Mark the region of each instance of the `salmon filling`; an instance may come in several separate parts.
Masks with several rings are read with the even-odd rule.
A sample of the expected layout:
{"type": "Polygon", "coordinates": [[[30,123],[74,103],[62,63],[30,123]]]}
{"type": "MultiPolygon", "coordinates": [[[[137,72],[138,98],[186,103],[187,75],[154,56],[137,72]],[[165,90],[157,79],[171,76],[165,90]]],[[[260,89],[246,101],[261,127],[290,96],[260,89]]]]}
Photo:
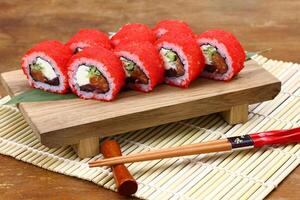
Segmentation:
{"type": "Polygon", "coordinates": [[[163,48],[161,48],[160,53],[163,59],[165,68],[165,76],[170,77],[179,77],[184,75],[185,73],[184,65],[176,52],[169,49],[163,48]]]}
{"type": "Polygon", "coordinates": [[[120,60],[122,61],[123,67],[125,71],[126,75],[126,83],[141,84],[148,84],[149,80],[149,79],[147,76],[141,69],[138,65],[131,60],[128,59],[124,57],[121,57],[120,60]]]}
{"type": "Polygon", "coordinates": [[[217,50],[217,48],[212,46],[212,45],[207,44],[201,46],[202,51],[205,58],[205,62],[206,64],[204,70],[210,73],[218,73],[223,74],[227,72],[228,71],[228,67],[225,61],[225,60],[217,50]]]}
{"type": "Polygon", "coordinates": [[[59,85],[59,80],[58,76],[55,72],[54,68],[51,66],[49,62],[45,60],[40,57],[37,57],[35,61],[31,64],[29,66],[30,75],[34,81],[39,82],[45,83],[50,85],[57,86],[59,85]]]}
{"type": "Polygon", "coordinates": [[[109,86],[108,82],[104,76],[102,74],[96,67],[92,65],[88,66],[84,64],[79,66],[75,76],[77,84],[78,85],[80,90],[83,91],[87,92],[104,93],[108,92],[109,88],[109,86]]]}

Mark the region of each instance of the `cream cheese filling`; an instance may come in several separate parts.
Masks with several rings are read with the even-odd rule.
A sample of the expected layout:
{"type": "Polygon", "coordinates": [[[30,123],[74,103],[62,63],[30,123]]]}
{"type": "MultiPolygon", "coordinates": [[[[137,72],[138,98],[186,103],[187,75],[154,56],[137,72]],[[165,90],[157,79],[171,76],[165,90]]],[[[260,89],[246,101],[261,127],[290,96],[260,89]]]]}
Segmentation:
{"type": "Polygon", "coordinates": [[[36,60],[36,65],[38,65],[42,68],[40,69],[42,73],[48,80],[52,80],[56,78],[57,77],[58,77],[53,68],[50,64],[50,63],[43,59],[39,57],[36,60]]]}
{"type": "Polygon", "coordinates": [[[85,85],[90,84],[89,71],[90,69],[91,68],[85,65],[80,65],[78,68],[75,76],[77,84],[80,86],[81,86],[85,85]]]}

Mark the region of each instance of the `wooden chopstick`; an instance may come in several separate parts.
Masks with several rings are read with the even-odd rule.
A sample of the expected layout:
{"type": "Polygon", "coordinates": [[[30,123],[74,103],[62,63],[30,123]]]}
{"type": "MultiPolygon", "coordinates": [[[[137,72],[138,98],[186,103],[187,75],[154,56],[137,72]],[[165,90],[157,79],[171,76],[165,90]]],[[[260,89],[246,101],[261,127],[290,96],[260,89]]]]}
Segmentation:
{"type": "Polygon", "coordinates": [[[265,132],[257,133],[246,135],[231,137],[224,139],[217,140],[195,144],[188,145],[158,150],[136,154],[129,155],[125,156],[121,156],[90,162],[89,165],[91,167],[108,166],[133,162],[137,162],[151,160],[183,156],[205,153],[220,152],[229,151],[235,149],[261,147],[265,145],[280,144],[287,144],[291,143],[300,142],[300,127],[297,128],[282,130],[267,131],[265,132]]]}
{"type": "Polygon", "coordinates": [[[142,153],[123,156],[119,156],[117,157],[94,161],[89,163],[89,167],[109,166],[118,164],[123,163],[137,162],[149,160],[153,160],[174,157],[192,155],[197,154],[214,152],[229,151],[232,149],[231,145],[228,141],[227,139],[220,139],[222,140],[218,140],[201,143],[182,146],[180,147],[176,147],[165,149],[151,151],[142,153]]]}

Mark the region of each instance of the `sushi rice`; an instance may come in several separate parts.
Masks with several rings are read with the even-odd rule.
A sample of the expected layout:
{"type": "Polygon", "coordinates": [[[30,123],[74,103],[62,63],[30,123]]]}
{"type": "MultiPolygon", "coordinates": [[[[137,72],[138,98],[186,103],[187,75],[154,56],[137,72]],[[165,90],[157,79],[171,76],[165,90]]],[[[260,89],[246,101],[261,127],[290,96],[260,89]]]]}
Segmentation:
{"type": "MultiPolygon", "coordinates": [[[[226,46],[222,43],[219,43],[217,40],[208,38],[202,38],[198,40],[198,42],[200,45],[207,64],[211,63],[211,59],[209,58],[210,56],[206,53],[205,48],[206,47],[207,49],[208,45],[216,49],[216,51],[224,58],[224,62],[225,60],[227,66],[232,66],[232,59],[230,55],[227,50],[226,46]]],[[[205,71],[207,70],[203,70],[202,75],[208,77],[213,77],[218,80],[228,79],[230,78],[233,71],[232,67],[228,67],[228,68],[227,72],[223,74],[219,73],[218,73],[210,74],[212,73],[205,71]]]]}
{"type": "Polygon", "coordinates": [[[187,61],[187,59],[181,47],[178,46],[172,43],[164,42],[162,43],[160,50],[160,54],[165,64],[165,69],[167,70],[171,68],[174,68],[174,64],[173,66],[166,57],[165,54],[166,54],[166,50],[170,50],[178,55],[178,57],[182,63],[184,67],[184,75],[177,77],[165,77],[165,81],[168,83],[172,83],[174,85],[181,85],[185,84],[186,80],[190,79],[188,72],[189,65],[187,61]]]}
{"type": "Polygon", "coordinates": [[[31,87],[42,89],[46,91],[54,92],[59,93],[64,93],[68,92],[69,84],[68,86],[67,67],[67,63],[72,56],[72,52],[64,45],[58,41],[54,40],[49,40],[37,44],[26,52],[22,59],[21,63],[23,72],[24,72],[31,87]]]}
{"type": "Polygon", "coordinates": [[[191,82],[197,78],[203,70],[205,62],[204,57],[194,37],[188,36],[184,34],[167,33],[157,40],[156,44],[157,48],[160,53],[161,57],[164,62],[165,72],[165,82],[170,85],[185,88],[189,86],[191,82]]]}
{"type": "MultiPolygon", "coordinates": [[[[139,57],[134,54],[129,53],[131,52],[124,51],[120,51],[117,55],[121,56],[121,61],[124,62],[124,56],[126,60],[129,60],[135,63],[146,76],[149,77],[149,74],[147,70],[146,71],[143,63],[139,58],[139,57]]],[[[139,87],[141,91],[147,92],[152,90],[154,88],[151,88],[151,79],[148,78],[148,83],[146,84],[139,84],[135,83],[134,85],[137,87],[139,87]]],[[[130,77],[130,76],[125,68],[124,70],[126,75],[126,77],[130,77]]],[[[133,84],[132,83],[128,83],[129,87],[133,84]]]]}
{"type": "Polygon", "coordinates": [[[125,82],[125,74],[123,70],[121,61],[119,59],[113,52],[106,49],[102,47],[88,47],[77,53],[69,60],[68,67],[69,85],[72,91],[81,98],[86,99],[93,99],[106,101],[110,101],[114,99],[123,86],[125,82]]]}
{"type": "Polygon", "coordinates": [[[76,60],[70,65],[69,72],[69,77],[73,77],[70,80],[70,87],[75,89],[80,97],[82,97],[86,99],[92,99],[92,98],[96,99],[111,100],[112,96],[112,91],[114,87],[115,89],[115,83],[112,81],[113,79],[111,75],[106,69],[103,64],[94,60],[90,59],[87,59],[81,58],[76,60]],[[109,89],[107,92],[103,93],[90,92],[84,91],[80,89],[80,85],[78,84],[79,78],[84,79],[84,78],[88,79],[87,74],[83,73],[82,75],[77,73],[79,73],[78,68],[81,66],[92,66],[96,67],[105,78],[108,83],[109,87],[109,89]],[[86,77],[81,77],[84,76],[86,77]]]}
{"type": "Polygon", "coordinates": [[[29,66],[25,69],[27,74],[30,74],[30,69],[29,65],[32,65],[32,63],[37,62],[38,59],[40,62],[39,64],[44,68],[43,73],[47,78],[54,78],[58,77],[59,81],[59,85],[55,86],[56,85],[52,85],[38,81],[34,80],[30,75],[28,76],[28,80],[31,86],[35,86],[36,88],[43,89],[48,91],[57,92],[64,90],[62,83],[66,81],[64,77],[59,75],[62,73],[57,66],[56,62],[52,59],[42,52],[34,52],[24,58],[24,65],[29,66]],[[48,69],[50,65],[51,69],[48,69]],[[53,77],[55,73],[56,77],[53,77]],[[49,64],[47,66],[46,62],[47,63],[49,64]]]}
{"type": "Polygon", "coordinates": [[[164,70],[161,58],[157,50],[156,46],[149,42],[131,42],[129,43],[124,43],[117,46],[115,50],[115,53],[119,58],[122,62],[123,66],[126,76],[125,82],[127,87],[135,90],[145,92],[149,92],[153,90],[155,86],[163,82],[164,76],[164,70]]]}
{"type": "Polygon", "coordinates": [[[236,37],[232,33],[221,30],[216,29],[214,30],[209,30],[204,32],[197,36],[197,42],[205,57],[205,67],[201,75],[201,76],[217,80],[222,80],[227,81],[232,79],[236,75],[243,69],[246,55],[244,50],[242,46],[236,37]]]}

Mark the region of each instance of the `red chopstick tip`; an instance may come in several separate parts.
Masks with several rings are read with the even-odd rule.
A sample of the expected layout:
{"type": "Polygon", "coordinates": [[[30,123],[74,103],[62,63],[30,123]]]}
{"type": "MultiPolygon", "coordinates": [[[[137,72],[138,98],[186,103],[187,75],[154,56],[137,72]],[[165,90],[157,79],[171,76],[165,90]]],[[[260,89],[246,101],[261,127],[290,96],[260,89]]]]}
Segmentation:
{"type": "Polygon", "coordinates": [[[296,128],[284,130],[279,130],[269,131],[252,134],[250,134],[250,136],[254,143],[254,147],[261,147],[265,145],[285,144],[288,144],[300,142],[300,127],[298,127],[296,128]]]}

